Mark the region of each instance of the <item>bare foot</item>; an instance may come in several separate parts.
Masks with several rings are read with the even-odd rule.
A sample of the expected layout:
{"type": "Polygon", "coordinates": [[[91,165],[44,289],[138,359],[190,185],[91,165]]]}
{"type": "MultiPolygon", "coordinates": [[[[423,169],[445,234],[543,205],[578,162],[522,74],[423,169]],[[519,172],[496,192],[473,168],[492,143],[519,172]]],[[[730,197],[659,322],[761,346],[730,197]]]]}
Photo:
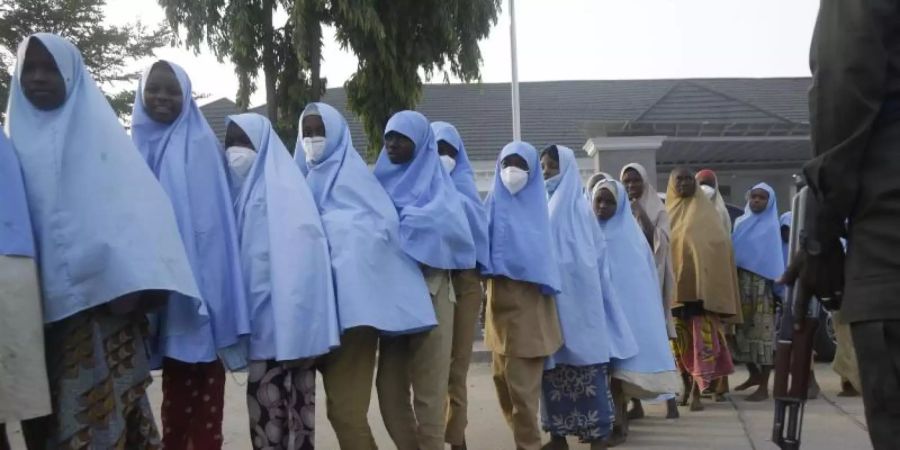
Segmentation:
{"type": "Polygon", "coordinates": [[[593,450],[605,450],[609,447],[607,447],[607,442],[604,440],[595,440],[590,442],[590,449],[593,450]]]}
{"type": "Polygon", "coordinates": [[[759,402],[763,401],[768,400],[769,396],[768,389],[761,387],[745,398],[746,401],[751,402],[759,402]]]}
{"type": "Polygon", "coordinates": [[[676,399],[675,398],[667,400],[667,412],[666,419],[676,419],[680,417],[680,414],[677,407],[676,399]]]}
{"type": "Polygon", "coordinates": [[[608,447],[614,447],[626,443],[626,437],[620,428],[616,427],[613,430],[613,431],[607,440],[606,443],[608,447]]]}
{"type": "Polygon", "coordinates": [[[734,388],[734,390],[739,392],[744,391],[752,387],[757,386],[761,384],[758,378],[759,377],[751,376],[744,382],[734,388]]]}
{"type": "Polygon", "coordinates": [[[568,450],[569,448],[566,438],[559,436],[551,435],[551,441],[540,448],[543,450],[568,450]]]}
{"type": "Polygon", "coordinates": [[[860,393],[855,389],[851,383],[847,382],[842,382],[842,390],[836,395],[839,397],[859,397],[860,393]]]}
{"type": "Polygon", "coordinates": [[[689,410],[693,412],[699,411],[703,411],[705,408],[701,401],[700,396],[695,396],[697,397],[692,398],[689,410]]]}
{"type": "Polygon", "coordinates": [[[640,419],[645,417],[645,412],[642,406],[642,403],[638,400],[634,400],[632,403],[633,407],[627,414],[627,418],[630,420],[635,420],[640,419]]]}
{"type": "Polygon", "coordinates": [[[724,393],[716,393],[715,396],[715,402],[720,403],[727,402],[728,400],[724,393]]]}
{"type": "Polygon", "coordinates": [[[467,450],[467,447],[465,443],[461,444],[463,445],[451,445],[451,450],[467,450]]]}

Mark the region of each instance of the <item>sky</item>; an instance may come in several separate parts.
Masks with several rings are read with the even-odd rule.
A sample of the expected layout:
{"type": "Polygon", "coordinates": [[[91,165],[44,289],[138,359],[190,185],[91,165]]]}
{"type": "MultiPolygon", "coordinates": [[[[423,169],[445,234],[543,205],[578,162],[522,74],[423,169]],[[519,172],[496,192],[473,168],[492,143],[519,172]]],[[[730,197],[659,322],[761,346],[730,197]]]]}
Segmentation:
{"type": "MultiPolygon", "coordinates": [[[[809,75],[808,52],[818,4],[816,0],[518,0],[515,1],[519,76],[520,81],[603,79],[702,78],[715,77],[792,77],[809,75]]],[[[207,50],[198,55],[182,48],[161,48],[156,56],[181,64],[190,74],[195,92],[209,94],[207,101],[223,97],[234,98],[238,81],[229,61],[220,63],[207,50]]],[[[502,0],[503,8],[500,19],[488,38],[481,43],[483,60],[482,77],[484,82],[507,82],[511,81],[509,0],[502,0]]],[[[108,0],[106,12],[108,23],[120,24],[139,20],[149,25],[164,22],[164,13],[155,0],[108,0]]],[[[334,39],[333,29],[326,29],[323,71],[330,88],[342,85],[355,71],[357,63],[352,53],[341,49],[334,39]]],[[[251,99],[252,106],[264,103],[264,92],[258,91],[251,99]]],[[[444,76],[438,74],[431,82],[442,82],[444,76]]],[[[283,12],[275,17],[286,17],[283,12]]]]}

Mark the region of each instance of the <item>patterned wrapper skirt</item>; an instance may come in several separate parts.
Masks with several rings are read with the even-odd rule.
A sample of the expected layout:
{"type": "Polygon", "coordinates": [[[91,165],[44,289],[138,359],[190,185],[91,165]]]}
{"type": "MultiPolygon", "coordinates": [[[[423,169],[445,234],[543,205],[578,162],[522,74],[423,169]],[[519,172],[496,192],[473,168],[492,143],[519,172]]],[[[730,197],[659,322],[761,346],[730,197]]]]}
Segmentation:
{"type": "Polygon", "coordinates": [[[286,363],[269,360],[251,362],[248,372],[247,396],[252,449],[309,450],[314,449],[315,405],[315,371],[312,366],[312,360],[296,363],[286,363]]]}
{"type": "Polygon", "coordinates": [[[677,337],[673,345],[679,370],[683,373],[691,375],[702,390],[706,390],[716,379],[729,375],[734,372],[734,366],[731,354],[729,350],[721,321],[716,314],[706,312],[686,317],[675,317],[676,331],[677,337]]]}
{"type": "Polygon", "coordinates": [[[734,359],[740,362],[769,366],[774,365],[775,305],[773,290],[773,282],[748,271],[738,269],[743,322],[735,326],[735,346],[733,353],[734,359]]]}
{"type": "Polygon", "coordinates": [[[113,315],[104,307],[96,307],[47,326],[46,335],[48,367],[54,415],[24,423],[23,428],[28,442],[46,442],[46,449],[117,449],[140,450],[159,449],[161,444],[146,391],[151,381],[144,339],[147,323],[142,314],[113,315]]]}
{"type": "Polygon", "coordinates": [[[542,425],[544,430],[555,436],[576,436],[585,442],[603,439],[611,433],[614,420],[613,404],[608,382],[608,364],[598,364],[589,366],[579,366],[559,365],[555,368],[544,372],[542,383],[542,400],[541,405],[542,425]]]}

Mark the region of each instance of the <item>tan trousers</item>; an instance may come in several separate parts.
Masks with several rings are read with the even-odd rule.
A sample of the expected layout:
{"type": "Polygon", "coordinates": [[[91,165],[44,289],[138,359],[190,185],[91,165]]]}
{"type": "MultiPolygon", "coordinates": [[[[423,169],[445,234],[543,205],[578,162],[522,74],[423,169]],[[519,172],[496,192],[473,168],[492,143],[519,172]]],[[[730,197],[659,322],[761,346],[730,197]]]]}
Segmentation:
{"type": "Polygon", "coordinates": [[[378,331],[370,327],[356,327],[345,331],[341,338],[341,346],[322,358],[320,368],[326,395],[327,415],[337,437],[341,450],[373,450],[377,449],[367,418],[370,402],[378,341],[378,331]]]}
{"type": "Polygon", "coordinates": [[[457,302],[454,311],[454,327],[452,345],[447,404],[445,441],[452,445],[463,445],[465,441],[465,430],[467,426],[467,376],[471,360],[476,329],[484,293],[482,289],[480,273],[474,269],[454,273],[452,279],[457,302]]]}
{"type": "Polygon", "coordinates": [[[495,352],[493,356],[492,364],[493,378],[497,392],[500,405],[506,421],[512,429],[517,450],[541,450],[541,432],[537,421],[545,357],[529,358],[508,357],[495,352]]]}
{"type": "Polygon", "coordinates": [[[379,352],[379,363],[376,385],[381,413],[386,428],[398,450],[444,450],[444,413],[449,374],[454,315],[454,303],[451,298],[450,283],[447,272],[440,272],[438,276],[444,279],[439,283],[434,283],[433,274],[428,287],[435,286],[431,291],[438,323],[437,327],[427,332],[403,336],[382,337],[379,352]],[[413,400],[410,404],[410,386],[412,390],[413,400]]]}

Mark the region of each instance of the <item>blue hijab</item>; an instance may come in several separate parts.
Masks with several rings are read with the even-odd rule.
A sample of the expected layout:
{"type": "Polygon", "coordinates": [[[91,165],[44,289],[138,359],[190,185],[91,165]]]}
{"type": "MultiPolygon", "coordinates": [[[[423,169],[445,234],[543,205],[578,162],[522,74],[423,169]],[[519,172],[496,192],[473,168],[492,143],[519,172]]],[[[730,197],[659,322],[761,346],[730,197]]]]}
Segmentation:
{"type": "MultiPolygon", "coordinates": [[[[428,288],[417,263],[400,249],[399,218],[390,199],[354,148],[348,124],[337,110],[325,103],[312,103],[303,111],[300,122],[308,115],[318,115],[322,118],[326,132],[326,149],[321,160],[310,164],[307,182],[321,214],[323,226],[328,238],[341,330],[362,326],[370,326],[389,334],[420,332],[437,324],[428,288]]],[[[306,156],[300,152],[295,152],[295,161],[306,156]]]]}
{"type": "Polygon", "coordinates": [[[606,180],[596,185],[592,197],[596,197],[603,188],[609,190],[617,198],[617,210],[613,217],[605,221],[598,218],[608,258],[616,264],[609,264],[612,287],[640,350],[635,356],[613,363],[615,369],[641,373],[674,372],[675,366],[667,331],[665,314],[656,265],[652,250],[633,215],[624,186],[616,180],[606,180]]]}
{"type": "Polygon", "coordinates": [[[437,142],[443,140],[455,148],[458,152],[456,158],[456,165],[450,175],[461,198],[475,243],[477,261],[482,272],[488,272],[490,253],[487,226],[487,213],[475,183],[475,176],[466,152],[464,143],[457,129],[451,124],[444,122],[433,122],[431,125],[437,142]]]}
{"type": "Polygon", "coordinates": [[[403,111],[394,115],[388,122],[384,133],[397,132],[413,141],[415,145],[414,157],[410,162],[403,164],[394,164],[389,160],[386,149],[383,149],[375,165],[374,174],[391,198],[400,217],[400,236],[402,249],[420,264],[439,269],[470,269],[476,267],[475,245],[459,195],[454,187],[453,182],[440,163],[435,138],[427,118],[418,112],[403,111]]]}
{"type": "Polygon", "coordinates": [[[269,360],[286,361],[323,355],[339,345],[339,329],[328,245],[315,202],[300,170],[266,118],[257,113],[230,115],[227,120],[239,126],[249,138],[258,154],[241,188],[235,203],[244,278],[247,286],[251,325],[250,356],[251,360],[269,360]]]}
{"type": "Polygon", "coordinates": [[[549,212],[551,239],[561,277],[561,291],[555,297],[564,343],[561,349],[548,359],[547,367],[552,368],[559,364],[582,366],[606,363],[612,357],[628,357],[636,353],[637,347],[629,329],[619,327],[627,324],[621,308],[603,285],[601,264],[605,254],[598,226],[585,199],[576,159],[572,150],[558,145],[560,172],[559,183],[549,202],[549,212]]]}
{"type": "Polygon", "coordinates": [[[766,209],[758,214],[752,212],[748,201],[743,215],[736,220],[732,237],[737,267],[751,272],[769,280],[777,280],[784,272],[783,242],[781,238],[776,196],[774,191],[767,183],[759,183],[750,190],[763,189],[769,193],[769,199],[766,209]]]}
{"type": "MultiPolygon", "coordinates": [[[[781,215],[780,220],[780,227],[787,227],[790,229],[792,226],[792,221],[793,215],[791,210],[781,215]]],[[[782,250],[784,262],[785,266],[787,266],[789,259],[789,243],[787,243],[782,240],[782,250]]]]}
{"type": "Polygon", "coordinates": [[[538,154],[534,147],[525,142],[515,141],[504,146],[497,160],[493,188],[486,201],[490,247],[490,275],[507,277],[511,279],[540,285],[544,295],[556,295],[561,289],[560,272],[552,242],[547,197],[541,171],[538,154]],[[512,195],[501,181],[501,161],[512,154],[521,156],[527,162],[529,174],[527,184],[516,195],[512,195]]]}
{"type": "Polygon", "coordinates": [[[35,248],[28,208],[24,183],[19,162],[11,143],[4,134],[0,132],[0,192],[2,196],[0,203],[0,255],[35,257],[35,248]]]}
{"type": "MultiPolygon", "coordinates": [[[[182,67],[160,60],[171,68],[179,82],[182,93],[182,111],[172,124],[158,123],[147,114],[144,102],[145,83],[153,67],[146,69],[137,89],[132,117],[132,139],[168,195],[174,208],[181,236],[204,302],[210,313],[211,321],[189,333],[164,339],[160,349],[163,356],[187,362],[208,362],[216,359],[216,350],[236,345],[242,336],[249,334],[250,328],[244,285],[241,272],[237,233],[223,154],[216,137],[193,99],[190,79],[182,67]]],[[[161,315],[161,327],[164,335],[168,323],[178,317],[187,316],[189,321],[198,312],[185,308],[186,302],[171,300],[161,315]]]]}
{"type": "Polygon", "coordinates": [[[193,311],[203,308],[189,323],[169,323],[168,332],[172,335],[194,330],[208,320],[180,235],[171,202],[122,127],[104,95],[96,85],[84,65],[80,53],[70,42],[56,35],[40,33],[27,38],[19,47],[16,72],[12,80],[8,109],[7,130],[21,163],[39,258],[45,322],[55,322],[131,293],[147,290],[162,290],[180,294],[189,304],[184,307],[193,311]],[[38,110],[25,96],[20,81],[26,49],[31,39],[38,39],[52,55],[65,82],[66,100],[59,108],[49,111],[38,110]]]}

